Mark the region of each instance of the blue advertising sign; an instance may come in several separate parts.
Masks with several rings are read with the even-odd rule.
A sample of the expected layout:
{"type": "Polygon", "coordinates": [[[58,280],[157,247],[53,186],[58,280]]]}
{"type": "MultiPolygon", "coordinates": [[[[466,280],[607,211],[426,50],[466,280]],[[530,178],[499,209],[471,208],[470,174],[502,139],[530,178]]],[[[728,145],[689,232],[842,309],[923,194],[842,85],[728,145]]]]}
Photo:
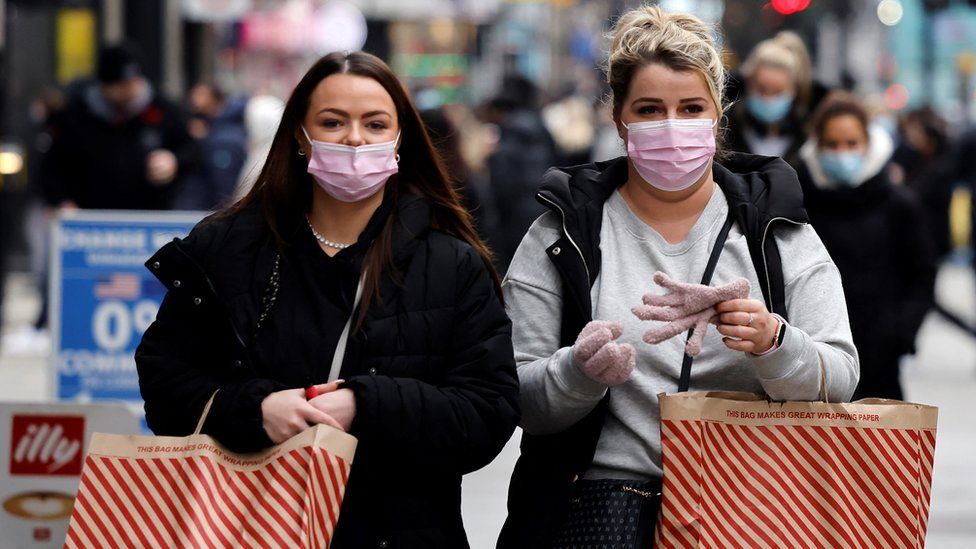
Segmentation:
{"type": "Polygon", "coordinates": [[[54,334],[52,391],[56,399],[77,401],[118,400],[141,404],[134,354],[144,332],[153,321],[166,290],[144,266],[144,262],[158,249],[175,238],[186,236],[204,214],[195,212],[127,212],[86,210],[63,213],[55,222],[51,258],[50,317],[54,334]]]}

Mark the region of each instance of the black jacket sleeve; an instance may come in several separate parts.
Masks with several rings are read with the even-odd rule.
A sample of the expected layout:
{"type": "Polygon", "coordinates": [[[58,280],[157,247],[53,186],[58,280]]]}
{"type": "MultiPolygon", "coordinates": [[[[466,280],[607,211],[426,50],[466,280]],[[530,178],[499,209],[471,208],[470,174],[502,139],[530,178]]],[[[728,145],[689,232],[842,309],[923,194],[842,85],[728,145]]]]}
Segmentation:
{"type": "Polygon", "coordinates": [[[403,460],[464,474],[486,466],[501,450],[518,424],[518,385],[511,339],[511,326],[481,258],[470,248],[459,260],[452,351],[453,359],[450,369],[436,386],[416,379],[384,376],[357,376],[347,380],[345,386],[355,392],[357,408],[351,434],[380,451],[387,451],[403,460]]]}
{"type": "Polygon", "coordinates": [[[286,388],[274,380],[253,378],[246,367],[237,366],[238,361],[244,361],[243,351],[236,342],[231,325],[211,294],[198,306],[193,300],[203,294],[207,284],[190,257],[182,252],[178,243],[171,243],[158,252],[150,262],[158,261],[166,266],[155,273],[169,288],[155,319],[144,335],[135,356],[148,426],[158,435],[184,436],[192,433],[209,398],[217,393],[202,432],[212,436],[231,450],[239,452],[255,451],[273,445],[264,430],[261,403],[267,394],[286,388]],[[178,287],[173,287],[172,280],[178,277],[181,282],[178,287]]]}

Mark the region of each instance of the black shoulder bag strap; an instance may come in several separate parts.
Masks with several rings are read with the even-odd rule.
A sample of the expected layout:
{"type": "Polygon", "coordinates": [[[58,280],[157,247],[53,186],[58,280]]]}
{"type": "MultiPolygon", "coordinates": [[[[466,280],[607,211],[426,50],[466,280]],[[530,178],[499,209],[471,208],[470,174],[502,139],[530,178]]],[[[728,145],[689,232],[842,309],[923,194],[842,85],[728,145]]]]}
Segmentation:
{"type": "MultiPolygon", "coordinates": [[[[728,216],[714,244],[701,281],[701,285],[709,285],[734,221],[731,209],[730,210],[728,216]]],[[[678,392],[684,392],[689,389],[691,368],[694,358],[686,353],[684,356],[678,386],[678,392]]],[[[694,326],[688,332],[687,340],[690,340],[694,332],[694,326]]]]}

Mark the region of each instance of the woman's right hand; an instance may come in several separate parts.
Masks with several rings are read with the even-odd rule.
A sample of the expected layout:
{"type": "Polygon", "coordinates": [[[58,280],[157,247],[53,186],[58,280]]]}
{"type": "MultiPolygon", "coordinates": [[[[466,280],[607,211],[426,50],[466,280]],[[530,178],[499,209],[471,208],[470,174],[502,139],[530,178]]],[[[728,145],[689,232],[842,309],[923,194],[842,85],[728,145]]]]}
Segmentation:
{"type": "Polygon", "coordinates": [[[319,424],[327,425],[343,431],[341,426],[334,418],[311,405],[306,399],[304,389],[288,389],[269,394],[261,403],[264,430],[275,444],[279,444],[307,429],[310,425],[319,424]]]}
{"type": "Polygon", "coordinates": [[[623,329],[621,323],[595,320],[588,323],[581,332],[572,349],[575,364],[585,375],[594,381],[610,386],[618,385],[627,381],[635,366],[635,348],[629,344],[618,344],[615,340],[620,337],[623,329]]]}

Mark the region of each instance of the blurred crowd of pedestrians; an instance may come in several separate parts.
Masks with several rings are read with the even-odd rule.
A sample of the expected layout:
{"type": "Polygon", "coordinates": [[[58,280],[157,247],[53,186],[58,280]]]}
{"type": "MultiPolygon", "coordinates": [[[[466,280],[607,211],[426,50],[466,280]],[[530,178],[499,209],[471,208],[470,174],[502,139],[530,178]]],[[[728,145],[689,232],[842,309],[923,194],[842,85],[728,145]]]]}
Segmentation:
{"type": "MultiPolygon", "coordinates": [[[[976,182],[976,130],[950,125],[930,106],[894,114],[853,94],[830,89],[815,80],[809,55],[799,35],[783,32],[758,44],[739,67],[728,91],[734,105],[720,132],[726,150],[782,157],[799,173],[811,222],[842,273],[855,342],[861,353],[862,375],[857,396],[902,397],[897,366],[902,355],[913,353],[915,337],[925,315],[934,306],[935,269],[952,251],[949,210],[954,189],[976,182]]],[[[45,272],[48,221],[57,209],[215,210],[233,203],[246,192],[264,161],[283,108],[282,100],[271,96],[235,97],[209,81],[195,84],[181,105],[167,100],[145,76],[138,52],[127,44],[101,50],[95,78],[79,80],[61,90],[45,89],[30,108],[36,128],[27,157],[30,187],[36,198],[26,222],[35,272],[45,272]]],[[[534,195],[546,169],[608,159],[626,154],[602,97],[588,96],[572,84],[547,99],[530,79],[513,73],[503,78],[492,98],[474,107],[440,104],[431,90],[413,90],[424,122],[460,193],[494,252],[499,271],[504,273],[527,228],[544,211],[534,195]]],[[[43,337],[47,320],[44,307],[33,330],[7,337],[7,344],[18,345],[17,338],[43,337]]]]}

